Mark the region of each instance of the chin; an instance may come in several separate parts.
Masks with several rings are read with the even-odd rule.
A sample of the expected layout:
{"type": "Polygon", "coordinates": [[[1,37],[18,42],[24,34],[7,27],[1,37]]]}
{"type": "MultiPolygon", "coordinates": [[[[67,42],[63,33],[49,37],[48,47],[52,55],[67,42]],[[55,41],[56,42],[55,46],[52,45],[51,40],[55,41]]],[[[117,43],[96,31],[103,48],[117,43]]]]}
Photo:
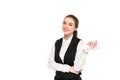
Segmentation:
{"type": "Polygon", "coordinates": [[[64,32],[65,35],[68,35],[70,33],[64,32]]]}

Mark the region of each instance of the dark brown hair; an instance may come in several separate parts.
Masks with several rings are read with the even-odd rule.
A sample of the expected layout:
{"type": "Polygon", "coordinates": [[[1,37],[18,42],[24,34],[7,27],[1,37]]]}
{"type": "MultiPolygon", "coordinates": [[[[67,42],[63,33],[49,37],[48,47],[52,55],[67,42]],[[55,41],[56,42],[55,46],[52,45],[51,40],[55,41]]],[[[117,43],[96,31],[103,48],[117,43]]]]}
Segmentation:
{"type": "MultiPolygon", "coordinates": [[[[72,18],[75,22],[75,28],[78,28],[79,22],[78,18],[75,16],[71,14],[69,15],[68,15],[64,18],[70,17],[68,18],[72,18]]],[[[73,36],[74,34],[77,38],[78,33],[77,30],[73,32],[73,36]]]]}

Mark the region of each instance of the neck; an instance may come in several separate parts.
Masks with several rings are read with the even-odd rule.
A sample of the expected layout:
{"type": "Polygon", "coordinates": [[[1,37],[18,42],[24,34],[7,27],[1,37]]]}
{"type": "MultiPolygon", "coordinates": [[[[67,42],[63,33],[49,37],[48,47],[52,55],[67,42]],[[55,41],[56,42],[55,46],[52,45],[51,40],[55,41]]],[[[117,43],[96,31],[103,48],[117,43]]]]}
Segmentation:
{"type": "Polygon", "coordinates": [[[64,39],[66,40],[70,38],[72,35],[64,35],[64,39]]]}

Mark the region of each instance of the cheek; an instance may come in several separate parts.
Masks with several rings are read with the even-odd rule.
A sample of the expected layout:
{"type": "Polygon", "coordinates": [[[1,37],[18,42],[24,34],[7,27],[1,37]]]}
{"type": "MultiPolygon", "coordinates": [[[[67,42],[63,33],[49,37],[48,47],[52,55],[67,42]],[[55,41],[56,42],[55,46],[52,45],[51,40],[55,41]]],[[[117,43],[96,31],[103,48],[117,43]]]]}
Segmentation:
{"type": "Polygon", "coordinates": [[[77,30],[73,27],[69,28],[72,30],[70,31],[74,31],[77,30]]]}
{"type": "Polygon", "coordinates": [[[62,25],[62,28],[66,27],[64,26],[66,25],[62,25]]]}
{"type": "Polygon", "coordinates": [[[64,29],[64,26],[62,24],[62,29],[64,29]]]}

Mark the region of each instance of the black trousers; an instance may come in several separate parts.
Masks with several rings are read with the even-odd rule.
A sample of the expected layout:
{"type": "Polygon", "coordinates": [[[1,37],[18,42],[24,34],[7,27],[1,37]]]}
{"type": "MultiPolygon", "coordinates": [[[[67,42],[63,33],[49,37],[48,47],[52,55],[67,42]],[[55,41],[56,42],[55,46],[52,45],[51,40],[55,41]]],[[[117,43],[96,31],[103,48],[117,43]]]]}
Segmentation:
{"type": "MultiPolygon", "coordinates": [[[[81,80],[83,79],[79,76],[80,77],[77,77],[69,79],[70,80],[81,80]]],[[[56,78],[55,76],[54,80],[68,80],[68,79],[56,78]]]]}
{"type": "Polygon", "coordinates": [[[54,80],[82,80],[81,75],[80,77],[81,73],[77,74],[77,75],[73,73],[65,73],[57,71],[56,72],[56,76],[55,74],[54,80]]]}

